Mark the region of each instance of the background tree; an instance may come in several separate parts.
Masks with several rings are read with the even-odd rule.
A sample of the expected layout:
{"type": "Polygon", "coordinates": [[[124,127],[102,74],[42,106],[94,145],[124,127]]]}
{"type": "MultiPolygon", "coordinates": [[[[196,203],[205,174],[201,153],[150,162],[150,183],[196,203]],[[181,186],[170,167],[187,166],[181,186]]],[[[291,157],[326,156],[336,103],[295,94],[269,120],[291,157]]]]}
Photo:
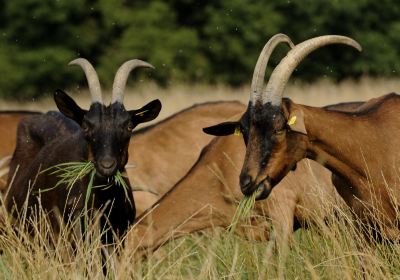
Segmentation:
{"type": "MultiPolygon", "coordinates": [[[[293,75],[298,79],[309,81],[324,76],[337,80],[364,75],[379,76],[396,76],[400,69],[400,7],[396,0],[331,0],[301,0],[291,1],[269,0],[256,1],[246,0],[217,0],[213,1],[185,0],[155,1],[61,0],[0,0],[0,92],[0,96],[19,99],[34,98],[51,93],[57,88],[67,88],[79,81],[85,83],[82,73],[70,69],[66,64],[74,58],[82,56],[89,59],[99,71],[103,86],[110,86],[116,69],[124,61],[131,58],[141,58],[155,65],[158,70],[140,75],[149,75],[158,83],[165,86],[175,82],[194,83],[222,83],[234,86],[249,83],[257,56],[268,38],[279,31],[290,36],[295,43],[323,34],[341,34],[351,36],[360,42],[364,50],[361,55],[350,49],[342,46],[329,46],[311,55],[293,75]]],[[[288,48],[279,47],[271,62],[272,67],[280,60],[288,48]]]]}

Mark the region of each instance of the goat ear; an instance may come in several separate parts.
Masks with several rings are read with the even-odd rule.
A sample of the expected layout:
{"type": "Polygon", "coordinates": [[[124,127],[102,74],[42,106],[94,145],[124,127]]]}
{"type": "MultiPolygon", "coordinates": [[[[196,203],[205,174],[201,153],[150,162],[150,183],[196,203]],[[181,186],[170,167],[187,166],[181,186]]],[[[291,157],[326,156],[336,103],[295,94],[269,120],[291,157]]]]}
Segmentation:
{"type": "Polygon", "coordinates": [[[292,111],[291,111],[288,119],[287,124],[290,128],[292,131],[304,134],[307,134],[304,121],[304,114],[302,110],[294,110],[292,111]]]}
{"type": "Polygon", "coordinates": [[[82,124],[83,118],[87,111],[80,108],[73,99],[69,96],[63,91],[59,89],[55,91],[54,96],[54,100],[59,110],[62,114],[68,118],[72,119],[80,125],[82,124]]]}
{"type": "Polygon", "coordinates": [[[137,110],[133,110],[129,111],[132,121],[137,124],[150,121],[154,119],[158,116],[160,111],[162,107],[160,100],[156,99],[147,104],[141,108],[137,110]]]}
{"type": "Polygon", "coordinates": [[[239,122],[225,122],[212,126],[204,128],[203,127],[203,132],[210,135],[219,136],[225,136],[233,134],[240,134],[240,126],[239,122]]]}

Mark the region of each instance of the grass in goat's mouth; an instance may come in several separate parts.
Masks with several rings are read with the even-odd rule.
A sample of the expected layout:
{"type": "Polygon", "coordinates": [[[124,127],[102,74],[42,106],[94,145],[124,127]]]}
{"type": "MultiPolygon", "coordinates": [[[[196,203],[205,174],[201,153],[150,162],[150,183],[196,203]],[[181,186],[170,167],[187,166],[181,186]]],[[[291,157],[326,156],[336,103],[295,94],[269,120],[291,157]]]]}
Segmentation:
{"type": "Polygon", "coordinates": [[[96,170],[93,162],[89,161],[85,162],[74,162],[62,163],[49,168],[41,172],[42,173],[47,172],[51,175],[55,175],[60,179],[54,187],[46,189],[41,189],[40,192],[44,192],[52,190],[62,185],[66,185],[69,191],[75,183],[79,180],[83,179],[84,177],[89,176],[89,182],[87,188],[85,199],[85,209],[87,209],[87,205],[90,197],[91,192],[93,188],[99,188],[106,189],[111,187],[113,183],[122,187],[124,191],[127,200],[130,202],[129,195],[130,188],[123,178],[122,173],[118,170],[112,178],[110,176],[110,183],[105,185],[94,186],[94,179],[96,172],[96,170]]]}
{"type": "Polygon", "coordinates": [[[256,197],[258,193],[259,192],[255,191],[249,196],[244,196],[239,203],[233,218],[231,224],[228,228],[229,232],[234,232],[239,221],[250,217],[251,210],[253,209],[255,202],[256,197]]]}
{"type": "MultiPolygon", "coordinates": [[[[89,161],[87,162],[74,162],[62,163],[51,167],[41,172],[42,173],[48,172],[51,175],[55,175],[60,179],[54,187],[42,190],[40,191],[43,192],[48,191],[56,188],[62,185],[66,185],[69,190],[77,181],[82,179],[86,176],[90,174],[91,177],[94,177],[96,171],[93,162],[89,161]]],[[[92,185],[88,187],[93,187],[92,185]]]]}

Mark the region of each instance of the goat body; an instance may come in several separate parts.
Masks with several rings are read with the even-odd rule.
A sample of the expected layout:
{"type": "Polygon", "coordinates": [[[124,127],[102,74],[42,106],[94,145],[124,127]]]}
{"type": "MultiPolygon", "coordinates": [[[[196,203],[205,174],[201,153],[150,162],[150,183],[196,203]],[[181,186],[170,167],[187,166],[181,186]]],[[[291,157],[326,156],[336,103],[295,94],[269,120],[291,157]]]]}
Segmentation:
{"type": "MultiPolygon", "coordinates": [[[[36,116],[22,120],[18,128],[16,148],[10,166],[9,181],[11,185],[8,191],[5,202],[8,211],[18,215],[26,201],[27,205],[28,217],[33,211],[38,210],[39,202],[43,210],[48,213],[52,225],[57,229],[59,221],[58,215],[62,214],[65,222],[73,218],[78,214],[82,214],[88,185],[88,178],[77,181],[69,190],[65,184],[54,188],[60,179],[54,175],[50,175],[51,171],[41,172],[56,165],[67,162],[74,162],[87,161],[89,157],[89,147],[82,130],[76,123],[57,112],[51,112],[36,116]]],[[[111,188],[107,178],[95,175],[93,186],[107,186],[107,189],[97,188],[92,189],[91,199],[88,204],[107,213],[109,224],[114,231],[122,234],[133,221],[135,216],[134,200],[131,192],[126,196],[121,186],[113,184],[111,188]]],[[[105,217],[101,225],[106,225],[105,217]]]]}

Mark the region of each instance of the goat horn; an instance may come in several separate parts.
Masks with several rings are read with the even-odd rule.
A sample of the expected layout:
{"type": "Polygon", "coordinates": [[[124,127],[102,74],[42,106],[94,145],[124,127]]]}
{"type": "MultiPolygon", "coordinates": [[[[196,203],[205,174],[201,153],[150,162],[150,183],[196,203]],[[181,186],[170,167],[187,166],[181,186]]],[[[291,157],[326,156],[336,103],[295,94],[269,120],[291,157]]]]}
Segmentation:
{"type": "Polygon", "coordinates": [[[359,43],[349,37],[336,35],[328,35],[324,36],[316,37],[305,41],[295,46],[281,61],[272,73],[263,95],[263,104],[269,102],[273,105],[279,106],[281,104],[283,93],[285,86],[293,71],[304,58],[313,51],[323,46],[330,44],[343,44],[351,46],[361,51],[362,49],[359,43]]]}
{"type": "Polygon", "coordinates": [[[125,63],[121,65],[116,74],[115,77],[113,85],[112,95],[112,99],[111,103],[120,102],[118,103],[123,103],[124,93],[125,88],[127,81],[129,75],[132,70],[138,67],[154,68],[152,65],[144,61],[136,59],[131,60],[125,62],[125,63]]]}
{"type": "Polygon", "coordinates": [[[102,97],[101,88],[98,76],[95,70],[89,61],[83,58],[79,58],[69,62],[68,66],[69,65],[77,65],[81,67],[85,73],[88,84],[90,94],[91,94],[92,103],[93,103],[97,102],[102,104],[102,97]]]}
{"type": "Polygon", "coordinates": [[[266,69],[269,59],[272,53],[278,44],[285,42],[293,49],[294,45],[291,40],[287,35],[283,34],[276,34],[266,43],[260,54],[255,67],[252,80],[251,87],[251,101],[254,105],[254,103],[261,98],[262,90],[264,82],[266,69]]]}

